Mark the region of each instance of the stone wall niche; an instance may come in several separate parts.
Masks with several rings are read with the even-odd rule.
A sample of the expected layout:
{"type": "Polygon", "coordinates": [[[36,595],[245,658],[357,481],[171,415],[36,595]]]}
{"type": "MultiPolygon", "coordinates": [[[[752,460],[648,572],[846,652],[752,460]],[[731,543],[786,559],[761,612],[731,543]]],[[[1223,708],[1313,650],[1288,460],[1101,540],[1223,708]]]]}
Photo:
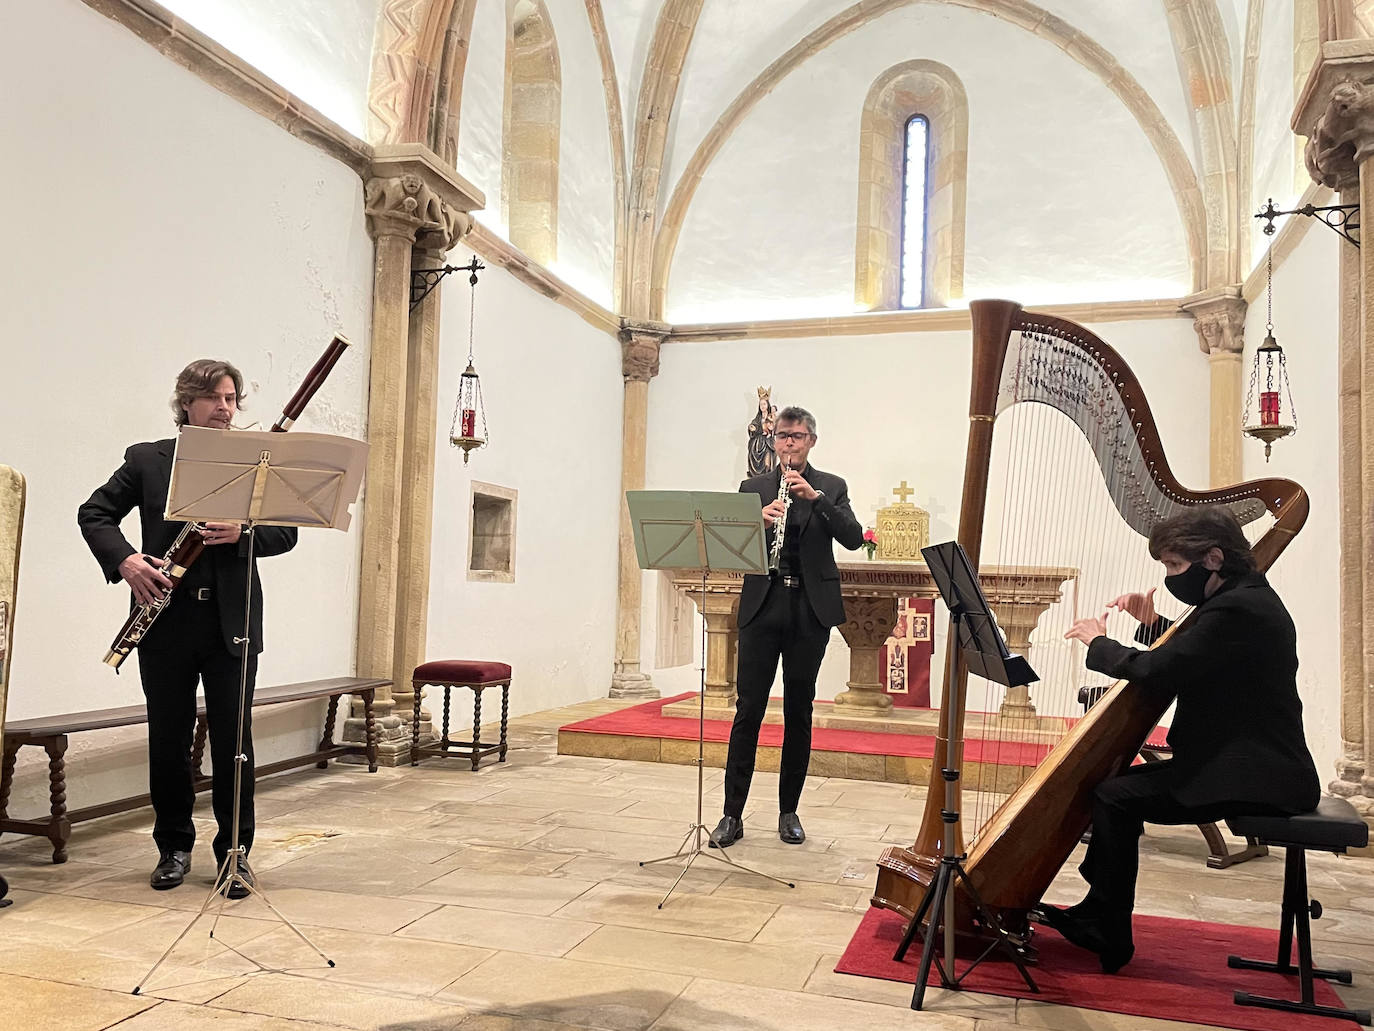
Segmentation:
{"type": "Polygon", "coordinates": [[[471,516],[467,568],[468,581],[511,583],[515,581],[517,490],[473,481],[471,488],[471,516]]]}

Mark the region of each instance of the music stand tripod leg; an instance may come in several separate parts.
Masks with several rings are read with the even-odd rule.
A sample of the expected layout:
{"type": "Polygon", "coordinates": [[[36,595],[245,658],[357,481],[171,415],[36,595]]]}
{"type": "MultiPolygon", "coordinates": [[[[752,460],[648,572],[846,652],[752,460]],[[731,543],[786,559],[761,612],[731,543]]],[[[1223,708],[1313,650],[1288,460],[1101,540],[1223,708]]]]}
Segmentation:
{"type": "Polygon", "coordinates": [[[700,668],[698,737],[698,755],[695,762],[698,771],[697,806],[696,822],[689,830],[677,852],[671,855],[639,862],[640,867],[685,857],[686,863],[656,908],[662,909],[697,857],[702,856],[721,862],[738,871],[762,877],[795,889],[795,883],[753,869],[729,858],[719,846],[714,854],[702,845],[703,833],[708,841],[712,840],[711,832],[704,824],[704,707],[707,646],[707,627],[705,615],[708,569],[702,566],[701,595],[702,622],[701,643],[702,664],[700,668]],[[690,850],[687,842],[696,837],[690,850]]]}
{"type": "MultiPolygon", "coordinates": [[[[244,531],[248,536],[243,635],[235,640],[241,650],[233,797],[231,846],[212,886],[199,912],[171,944],[131,993],[139,996],[142,988],[209,907],[211,902],[218,898],[218,905],[209,935],[212,939],[232,887],[237,883],[264,902],[270,911],[318,954],[332,968],[336,964],[302,932],[276,909],[256,882],[240,839],[240,809],[243,769],[247,759],[243,744],[247,704],[247,682],[251,648],[250,630],[251,626],[252,574],[255,551],[254,524],[250,518],[244,531]],[[253,876],[252,882],[244,877],[241,868],[253,876]]],[[[269,969],[251,958],[244,956],[261,970],[269,969]]]]}

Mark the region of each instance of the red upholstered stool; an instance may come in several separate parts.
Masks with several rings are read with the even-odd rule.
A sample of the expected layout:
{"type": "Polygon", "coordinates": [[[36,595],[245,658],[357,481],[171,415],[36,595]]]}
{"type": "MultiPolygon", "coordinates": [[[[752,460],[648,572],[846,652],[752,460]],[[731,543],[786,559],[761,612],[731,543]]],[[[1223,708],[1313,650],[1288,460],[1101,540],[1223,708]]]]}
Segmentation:
{"type": "Polygon", "coordinates": [[[507,742],[508,695],[512,669],[508,664],[491,661],[459,660],[437,660],[422,664],[414,670],[412,680],[414,691],[414,716],[411,763],[417,765],[422,755],[458,756],[469,759],[475,772],[482,757],[498,752],[500,763],[506,760],[507,742]],[[421,689],[425,686],[443,687],[444,693],[441,739],[435,744],[421,747],[419,739],[421,715],[421,689]],[[450,713],[450,689],[455,688],[470,688],[475,693],[472,741],[452,741],[449,737],[450,713]],[[502,701],[499,744],[483,745],[480,740],[482,692],[488,687],[501,687],[502,701]]]}

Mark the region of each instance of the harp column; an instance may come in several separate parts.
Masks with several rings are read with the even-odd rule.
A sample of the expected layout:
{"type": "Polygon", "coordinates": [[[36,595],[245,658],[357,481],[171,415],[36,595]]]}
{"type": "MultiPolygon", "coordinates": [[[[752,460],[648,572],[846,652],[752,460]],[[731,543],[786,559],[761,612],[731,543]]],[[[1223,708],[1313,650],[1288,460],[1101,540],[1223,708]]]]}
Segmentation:
{"type": "MultiPolygon", "coordinates": [[[[1374,816],[1374,570],[1369,569],[1374,549],[1374,243],[1373,239],[1360,248],[1341,246],[1338,408],[1340,509],[1341,755],[1330,791],[1348,797],[1367,818],[1374,816]]],[[[1299,98],[1291,124],[1295,132],[1308,138],[1305,156],[1307,169],[1315,181],[1341,192],[1341,203],[1360,202],[1359,224],[1374,225],[1374,39],[1338,39],[1324,44],[1299,98]]]]}
{"type": "Polygon", "coordinates": [[[1244,331],[1247,303],[1241,295],[1241,287],[1237,285],[1213,289],[1194,294],[1182,302],[1181,309],[1192,316],[1201,349],[1207,357],[1210,371],[1210,399],[1209,418],[1210,438],[1209,471],[1210,485],[1214,487],[1243,481],[1241,449],[1242,440],[1244,351],[1244,331]]]}
{"type": "Polygon", "coordinates": [[[659,348],[671,329],[667,324],[643,320],[623,319],[620,334],[624,383],[622,454],[622,476],[620,506],[616,650],[609,697],[656,698],[660,696],[649,675],[641,671],[641,634],[643,573],[638,564],[625,495],[626,491],[643,489],[645,481],[648,385],[651,378],[659,372],[659,348]]]}

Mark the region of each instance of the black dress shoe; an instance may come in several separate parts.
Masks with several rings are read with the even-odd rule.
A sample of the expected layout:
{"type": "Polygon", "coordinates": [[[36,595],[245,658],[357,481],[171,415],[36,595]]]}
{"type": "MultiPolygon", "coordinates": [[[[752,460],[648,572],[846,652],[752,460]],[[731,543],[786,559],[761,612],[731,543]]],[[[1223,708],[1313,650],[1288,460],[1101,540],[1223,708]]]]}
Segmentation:
{"type": "Polygon", "coordinates": [[[723,848],[727,847],[744,836],[744,832],[741,818],[726,816],[722,817],[716,828],[711,832],[709,846],[713,848],[723,848]]]}
{"type": "Polygon", "coordinates": [[[1096,953],[1104,973],[1114,974],[1133,958],[1134,948],[1130,932],[1130,918],[1111,920],[1084,912],[1079,906],[1066,909],[1050,906],[1041,906],[1041,913],[1044,923],[1053,928],[1072,944],[1096,953]],[[1123,925],[1111,928],[1103,926],[1110,923],[1123,925]]]}
{"type": "Polygon", "coordinates": [[[245,898],[250,894],[249,887],[255,886],[255,879],[250,869],[240,866],[238,870],[238,875],[230,884],[226,893],[226,897],[231,900],[237,900],[245,898]]]}
{"type": "Polygon", "coordinates": [[[797,814],[793,812],[780,814],[778,822],[778,831],[780,840],[788,844],[799,845],[805,841],[805,834],[797,814]]]}
{"type": "Polygon", "coordinates": [[[191,866],[191,855],[189,851],[169,850],[162,853],[158,864],[150,876],[150,886],[156,890],[167,890],[181,885],[191,866]]]}

